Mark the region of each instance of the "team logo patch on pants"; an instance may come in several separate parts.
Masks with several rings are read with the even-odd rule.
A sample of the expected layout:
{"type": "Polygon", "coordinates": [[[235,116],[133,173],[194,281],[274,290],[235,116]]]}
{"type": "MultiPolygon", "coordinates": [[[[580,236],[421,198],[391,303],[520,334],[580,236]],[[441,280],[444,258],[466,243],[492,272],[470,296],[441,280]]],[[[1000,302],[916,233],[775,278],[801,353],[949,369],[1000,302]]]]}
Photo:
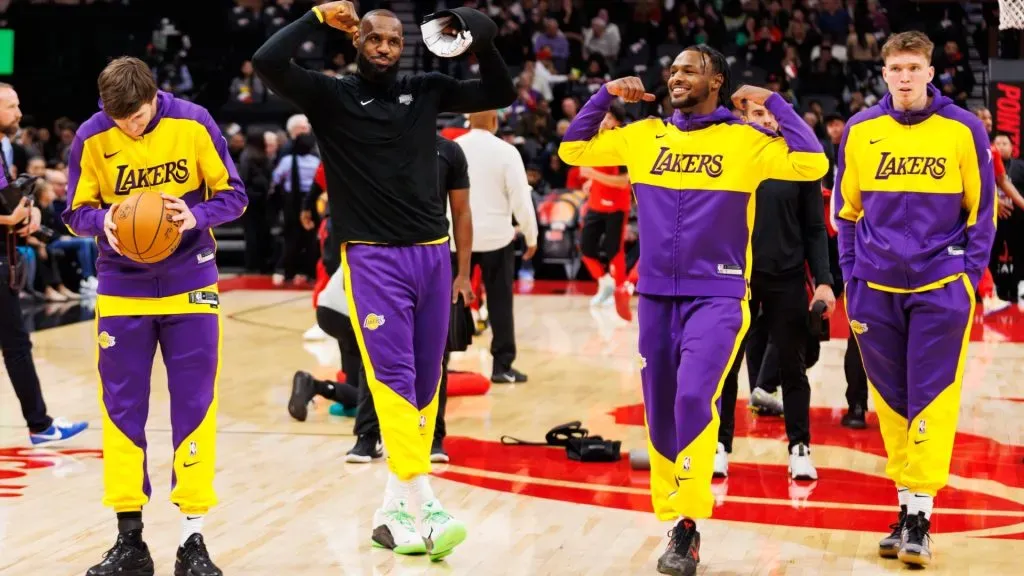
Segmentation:
{"type": "Polygon", "coordinates": [[[371,313],[364,318],[363,327],[368,330],[373,331],[377,329],[385,324],[385,319],[383,315],[379,315],[371,313]]]}

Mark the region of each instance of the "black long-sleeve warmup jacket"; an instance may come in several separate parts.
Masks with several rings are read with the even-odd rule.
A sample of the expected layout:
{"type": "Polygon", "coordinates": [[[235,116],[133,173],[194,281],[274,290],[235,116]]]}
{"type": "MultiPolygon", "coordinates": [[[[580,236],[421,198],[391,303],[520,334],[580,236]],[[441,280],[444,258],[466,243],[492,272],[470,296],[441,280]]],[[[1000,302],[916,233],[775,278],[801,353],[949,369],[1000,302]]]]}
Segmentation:
{"type": "Polygon", "coordinates": [[[311,11],[272,36],[253,56],[254,69],[274,92],[295,104],[308,117],[319,144],[325,170],[333,231],[339,242],[353,241],[403,245],[436,241],[447,236],[446,208],[438,192],[438,154],[435,140],[437,114],[444,112],[466,113],[497,109],[510,105],[517,95],[508,70],[493,44],[474,48],[481,79],[462,81],[434,72],[400,78],[389,87],[371,83],[357,74],[336,78],[302,68],[290,60],[295,51],[321,23],[311,11]]]}

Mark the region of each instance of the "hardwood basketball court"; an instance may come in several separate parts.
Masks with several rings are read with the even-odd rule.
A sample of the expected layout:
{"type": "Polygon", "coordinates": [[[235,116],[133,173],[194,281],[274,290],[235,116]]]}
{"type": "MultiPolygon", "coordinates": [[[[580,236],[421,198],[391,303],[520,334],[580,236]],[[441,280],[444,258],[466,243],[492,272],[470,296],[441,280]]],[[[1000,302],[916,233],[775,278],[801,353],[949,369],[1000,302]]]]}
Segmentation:
{"type": "MultiPolygon", "coordinates": [[[[519,357],[515,365],[531,378],[525,385],[493,385],[487,396],[450,398],[448,408],[450,465],[435,466],[434,490],[447,508],[470,526],[469,539],[443,563],[433,565],[424,557],[401,557],[370,547],[371,515],[380,502],[386,463],[345,464],[343,456],[353,443],[352,419],[328,416],[328,403],[320,401],[305,424],[293,421],[285,410],[293,372],[302,368],[327,377],[339,368],[335,342],[302,343],[302,333],[315,322],[308,291],[264,290],[258,282],[225,281],[223,294],[224,336],[220,390],[217,491],[222,503],[207,516],[204,533],[214,559],[227,575],[325,575],[336,574],[599,575],[654,574],[669,526],[652,518],[645,474],[630,470],[626,453],[616,464],[581,464],[568,460],[563,449],[500,445],[502,434],[538,441],[555,425],[579,419],[591,433],[623,441],[623,451],[644,449],[636,324],[624,324],[610,308],[593,311],[571,285],[535,283],[533,293],[516,296],[516,322],[519,357]]],[[[814,484],[789,482],[783,420],[754,417],[740,406],[728,482],[716,484],[716,519],[702,522],[702,574],[889,574],[906,570],[899,561],[878,559],[875,546],[894,517],[894,490],[884,475],[884,452],[875,419],[864,432],[838,426],[845,406],[843,364],[845,332],[840,326],[809,374],[812,385],[812,456],[821,478],[814,484]]],[[[51,414],[90,421],[90,430],[56,448],[32,449],[6,372],[0,390],[0,575],[82,575],[115,540],[114,514],[101,506],[102,466],[93,322],[82,322],[34,333],[34,354],[51,414]]],[[[1024,345],[1024,315],[1014,309],[977,320],[966,371],[960,424],[949,487],[936,499],[931,574],[979,575],[1018,574],[1024,533],[1024,345]]],[[[144,511],[145,533],[160,575],[172,572],[182,517],[169,502],[171,447],[166,376],[157,354],[148,431],[152,500],[144,511]]],[[[451,367],[489,374],[488,333],[468,352],[454,356],[451,367]]],[[[742,370],[739,395],[748,387],[742,370]]]]}

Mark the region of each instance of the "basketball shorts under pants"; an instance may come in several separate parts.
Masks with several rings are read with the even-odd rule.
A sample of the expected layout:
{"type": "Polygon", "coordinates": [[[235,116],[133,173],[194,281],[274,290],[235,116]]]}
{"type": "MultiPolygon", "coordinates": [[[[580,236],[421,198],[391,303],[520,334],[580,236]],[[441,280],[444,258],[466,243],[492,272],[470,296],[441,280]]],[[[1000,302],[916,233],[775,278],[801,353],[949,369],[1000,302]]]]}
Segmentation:
{"type": "Polygon", "coordinates": [[[975,304],[974,291],[966,277],[962,275],[950,282],[928,291],[915,293],[896,293],[878,289],[857,278],[851,279],[846,286],[848,319],[859,347],[887,455],[886,474],[897,485],[934,496],[947,483],[960,406],[961,391],[975,304]]]}
{"type": "Polygon", "coordinates": [[[145,428],[148,417],[151,373],[158,344],[167,371],[173,450],[170,499],[184,514],[201,515],[217,503],[213,482],[216,460],[217,383],[220,369],[221,329],[217,286],[162,298],[136,298],[97,295],[97,344],[103,431],[105,505],[119,512],[139,511],[150,500],[151,486],[147,468],[147,444],[145,428]]]}
{"type": "Polygon", "coordinates": [[[720,419],[720,396],[724,382],[750,323],[749,303],[741,299],[724,297],[677,297],[640,295],[638,309],[640,362],[650,461],[652,501],[655,513],[660,520],[673,520],[680,517],[698,519],[710,517],[714,503],[711,485],[720,419]]]}
{"type": "Polygon", "coordinates": [[[342,248],[342,260],[351,321],[360,349],[370,392],[377,412],[383,443],[387,451],[389,469],[403,481],[430,472],[430,455],[438,406],[438,392],[451,308],[451,270],[450,251],[447,241],[435,244],[396,246],[349,243],[342,248]]]}

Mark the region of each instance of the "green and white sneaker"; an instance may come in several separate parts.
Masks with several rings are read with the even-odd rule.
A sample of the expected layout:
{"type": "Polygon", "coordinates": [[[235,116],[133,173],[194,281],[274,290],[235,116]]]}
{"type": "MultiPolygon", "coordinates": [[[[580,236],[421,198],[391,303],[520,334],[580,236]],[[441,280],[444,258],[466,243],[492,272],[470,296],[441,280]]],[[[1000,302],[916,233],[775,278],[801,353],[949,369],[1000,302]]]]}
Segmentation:
{"type": "Polygon", "coordinates": [[[467,535],[466,526],[445,511],[438,500],[434,499],[426,503],[422,507],[421,527],[426,535],[423,538],[431,561],[439,561],[451,554],[456,546],[464,541],[467,535]]]}
{"type": "Polygon", "coordinates": [[[382,508],[375,511],[373,522],[374,526],[372,537],[373,546],[392,550],[396,553],[407,555],[423,554],[427,552],[427,546],[416,529],[414,516],[408,512],[408,503],[403,500],[396,500],[387,508],[382,508]]]}

